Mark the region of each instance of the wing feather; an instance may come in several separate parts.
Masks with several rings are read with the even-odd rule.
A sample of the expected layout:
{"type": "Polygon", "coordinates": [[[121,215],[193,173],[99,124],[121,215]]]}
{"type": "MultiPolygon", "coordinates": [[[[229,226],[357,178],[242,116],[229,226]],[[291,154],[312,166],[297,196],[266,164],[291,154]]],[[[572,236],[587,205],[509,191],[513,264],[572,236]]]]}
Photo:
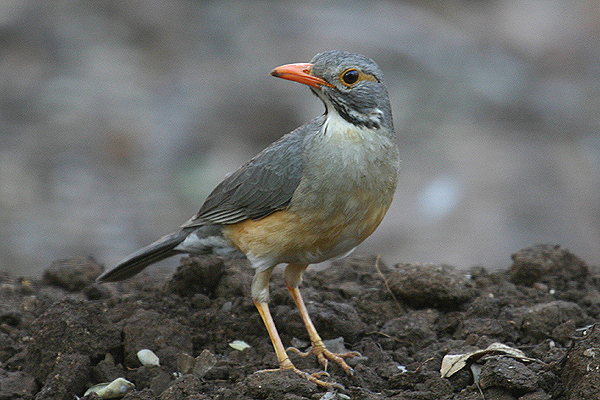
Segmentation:
{"type": "Polygon", "coordinates": [[[210,194],[196,216],[186,223],[184,227],[199,226],[207,222],[215,224],[231,224],[250,219],[256,220],[264,217],[278,210],[285,209],[289,204],[295,191],[299,184],[302,177],[303,167],[303,150],[306,137],[316,133],[320,130],[324,122],[324,115],[300,127],[276,141],[222,181],[210,194]]]}

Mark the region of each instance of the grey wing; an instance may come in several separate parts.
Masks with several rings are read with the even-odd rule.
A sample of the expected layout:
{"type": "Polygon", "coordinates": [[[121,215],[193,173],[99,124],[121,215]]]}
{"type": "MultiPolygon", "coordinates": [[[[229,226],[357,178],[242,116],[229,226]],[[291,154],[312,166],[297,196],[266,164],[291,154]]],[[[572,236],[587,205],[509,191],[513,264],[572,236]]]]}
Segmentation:
{"type": "Polygon", "coordinates": [[[278,210],[285,209],[289,204],[294,193],[301,179],[303,170],[303,157],[304,141],[306,136],[319,130],[323,119],[318,118],[279,139],[229,176],[216,187],[208,197],[196,216],[183,226],[190,227],[202,225],[207,223],[220,224],[232,224],[248,219],[260,219],[278,210]]]}

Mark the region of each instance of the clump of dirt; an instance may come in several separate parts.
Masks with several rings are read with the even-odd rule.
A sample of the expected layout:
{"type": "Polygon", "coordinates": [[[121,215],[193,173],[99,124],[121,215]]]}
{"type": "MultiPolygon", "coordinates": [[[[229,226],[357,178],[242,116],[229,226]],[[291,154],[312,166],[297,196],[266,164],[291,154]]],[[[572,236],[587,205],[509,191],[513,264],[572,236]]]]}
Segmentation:
{"type": "MultiPolygon", "coordinates": [[[[272,370],[278,366],[268,335],[249,295],[252,271],[243,260],[224,261],[213,257],[183,257],[181,266],[172,277],[142,273],[126,282],[99,285],[92,280],[101,270],[92,258],[76,258],[54,262],[41,280],[0,274],[0,399],[69,399],[83,396],[88,387],[122,377],[136,385],[134,390],[123,389],[124,400],[216,399],[366,399],[506,399],[533,400],[556,399],[593,399],[600,393],[600,329],[594,328],[600,314],[600,274],[593,268],[562,247],[545,245],[522,250],[513,255],[513,265],[502,271],[489,271],[480,266],[461,273],[447,266],[406,264],[389,267],[377,258],[348,258],[320,271],[308,271],[301,289],[316,328],[333,351],[358,351],[361,355],[347,360],[356,373],[348,377],[340,367],[330,363],[328,380],[343,385],[345,390],[327,391],[288,371],[272,370]],[[445,354],[467,354],[499,342],[523,352],[526,358],[494,351],[468,361],[449,377],[441,377],[440,368],[445,354]],[[142,365],[137,355],[140,349],[151,349],[158,357],[160,365],[142,365]]],[[[283,282],[281,270],[276,270],[271,281],[271,310],[284,343],[306,351],[310,345],[304,326],[283,282]]],[[[314,356],[289,355],[297,367],[310,373],[322,370],[314,356]]],[[[100,398],[97,394],[87,394],[86,399],[100,398]]]]}

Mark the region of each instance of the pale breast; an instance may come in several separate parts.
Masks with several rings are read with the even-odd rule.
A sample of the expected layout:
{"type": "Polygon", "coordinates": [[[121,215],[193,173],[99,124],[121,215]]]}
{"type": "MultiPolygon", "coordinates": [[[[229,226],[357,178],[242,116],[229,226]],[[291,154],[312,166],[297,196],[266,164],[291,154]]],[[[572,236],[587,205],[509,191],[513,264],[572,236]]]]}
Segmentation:
{"type": "Polygon", "coordinates": [[[279,211],[259,220],[249,220],[224,227],[224,234],[239,250],[256,258],[269,258],[277,263],[314,263],[345,254],[366,239],[379,225],[391,203],[398,175],[398,150],[389,137],[368,129],[358,129],[347,122],[328,118],[325,128],[305,146],[303,176],[286,210],[279,211]]]}

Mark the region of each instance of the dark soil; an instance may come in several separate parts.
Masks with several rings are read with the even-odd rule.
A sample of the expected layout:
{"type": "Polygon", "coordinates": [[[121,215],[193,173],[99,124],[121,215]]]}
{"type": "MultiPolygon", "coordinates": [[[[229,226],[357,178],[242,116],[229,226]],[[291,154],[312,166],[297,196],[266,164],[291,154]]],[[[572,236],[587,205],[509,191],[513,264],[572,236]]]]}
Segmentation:
{"type": "MultiPolygon", "coordinates": [[[[321,272],[308,270],[301,289],[316,328],[333,351],[358,350],[362,355],[347,360],[355,370],[354,376],[346,376],[341,368],[330,363],[328,380],[343,385],[345,390],[327,391],[288,371],[279,371],[270,340],[249,295],[252,271],[244,261],[226,262],[211,257],[185,258],[173,277],[141,274],[123,283],[98,285],[92,282],[103,268],[91,258],[61,259],[48,268],[42,280],[0,275],[0,399],[75,399],[93,385],[123,377],[136,385],[123,399],[290,399],[433,399],[516,399],[523,400],[600,398],[600,328],[593,329],[600,313],[600,274],[560,246],[537,246],[514,253],[512,266],[508,270],[491,272],[479,266],[461,274],[447,266],[402,264],[391,267],[376,258],[340,260],[321,272]],[[484,348],[497,341],[525,352],[527,359],[494,352],[473,360],[449,378],[440,377],[441,359],[447,354],[461,354],[484,348]],[[160,366],[141,365],[136,355],[140,349],[150,349],[160,358],[160,366]],[[239,339],[251,347],[238,351],[229,345],[239,339]]],[[[292,345],[305,350],[309,345],[303,323],[284,285],[280,270],[273,275],[271,287],[271,310],[285,345],[292,345]]],[[[290,354],[297,368],[316,373],[321,368],[313,355],[304,358],[290,354]]]]}

